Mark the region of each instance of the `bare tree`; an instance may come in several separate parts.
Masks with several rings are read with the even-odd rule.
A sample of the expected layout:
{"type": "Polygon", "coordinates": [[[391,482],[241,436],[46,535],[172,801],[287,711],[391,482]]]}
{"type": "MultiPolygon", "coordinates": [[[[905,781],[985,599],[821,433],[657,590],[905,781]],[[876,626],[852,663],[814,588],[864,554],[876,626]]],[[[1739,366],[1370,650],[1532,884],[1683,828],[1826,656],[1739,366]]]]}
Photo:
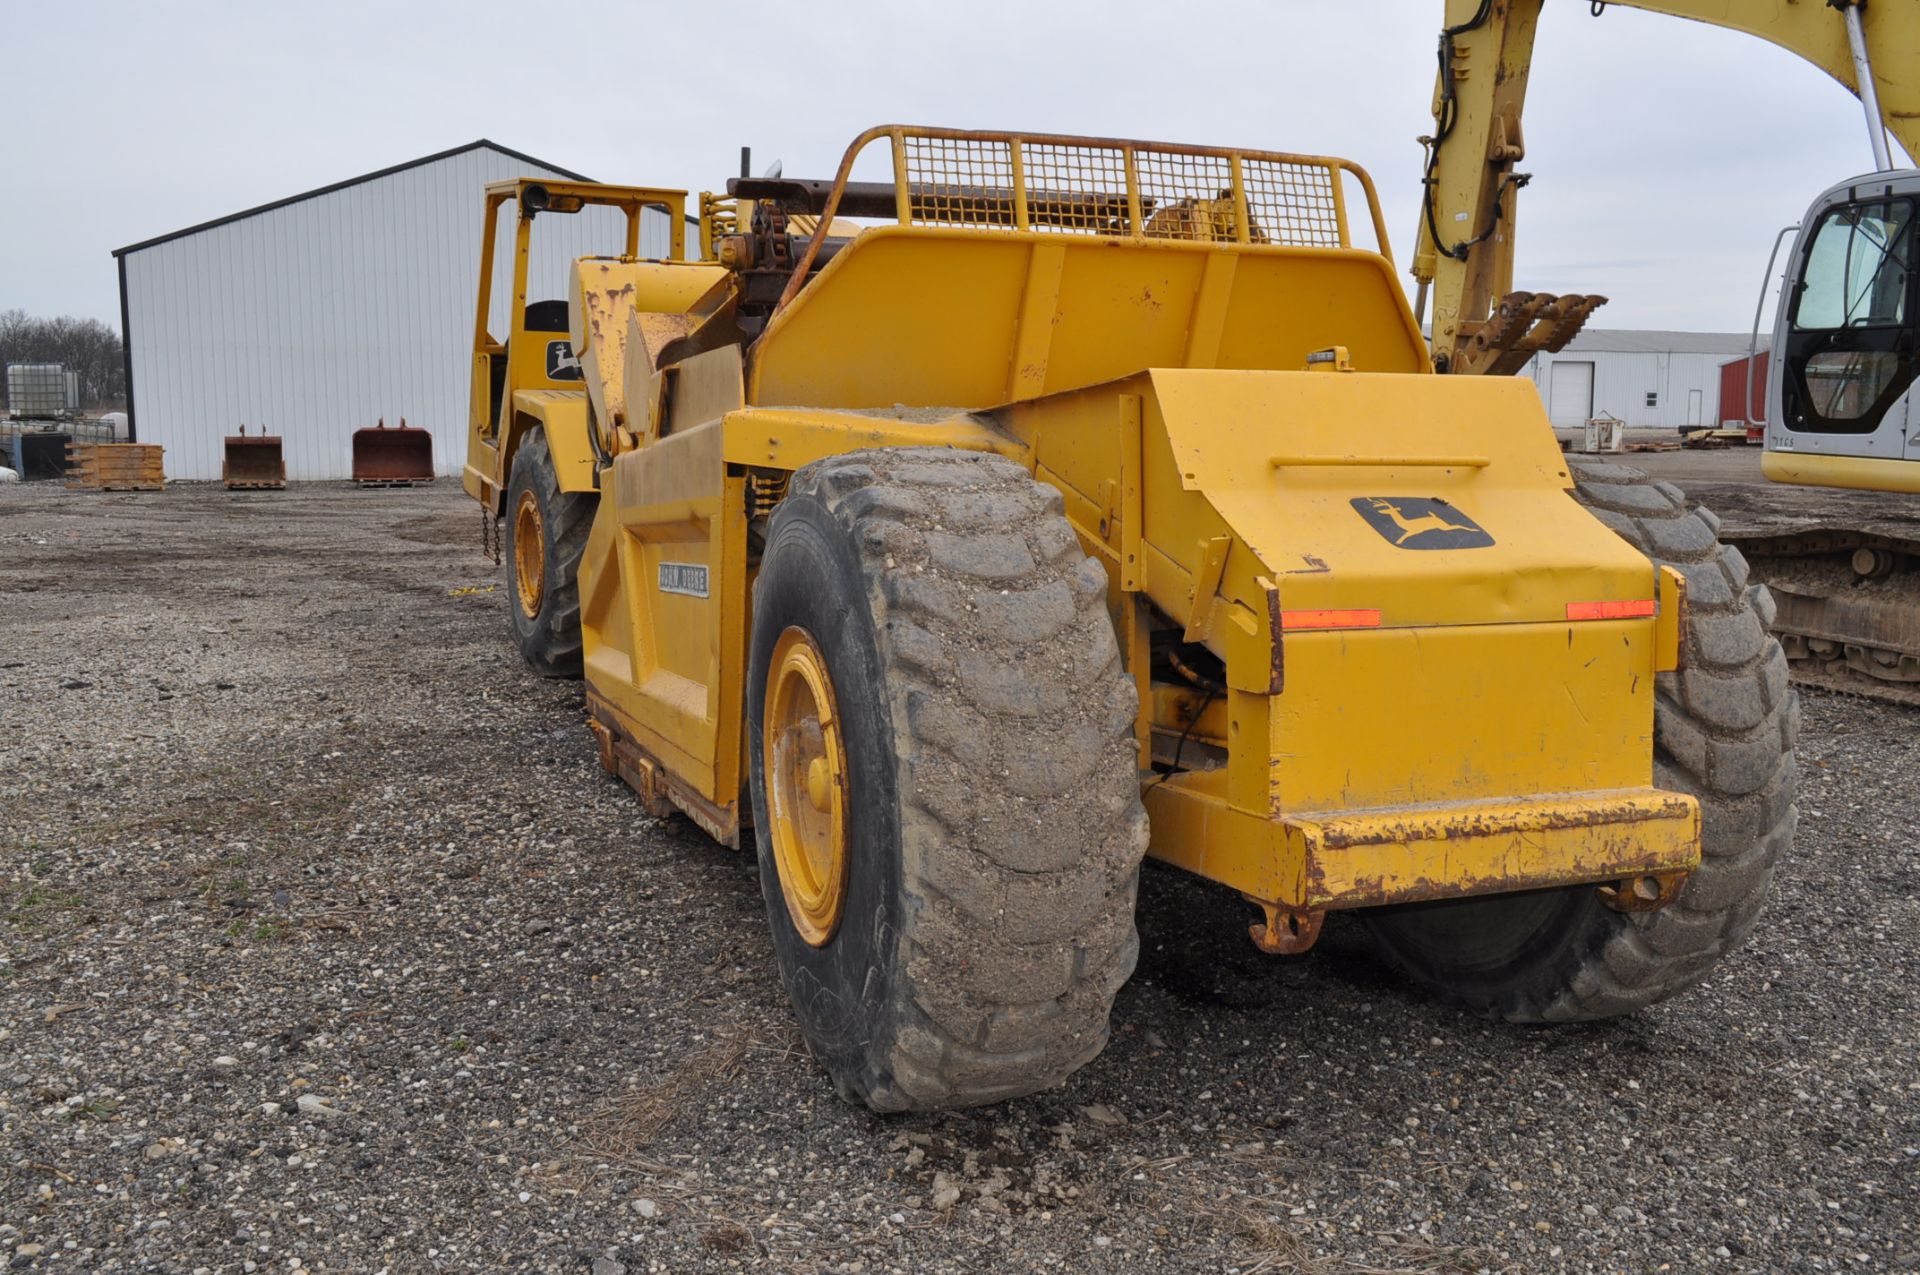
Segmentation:
{"type": "MultiPolygon", "coordinates": [[[[77,374],[83,408],[117,408],[125,405],[124,361],[120,336],[99,320],[61,316],[50,318],[31,316],[19,309],[0,311],[0,365],[19,363],[56,363],[77,374]]],[[[4,384],[0,382],[0,403],[4,403],[4,384]]]]}

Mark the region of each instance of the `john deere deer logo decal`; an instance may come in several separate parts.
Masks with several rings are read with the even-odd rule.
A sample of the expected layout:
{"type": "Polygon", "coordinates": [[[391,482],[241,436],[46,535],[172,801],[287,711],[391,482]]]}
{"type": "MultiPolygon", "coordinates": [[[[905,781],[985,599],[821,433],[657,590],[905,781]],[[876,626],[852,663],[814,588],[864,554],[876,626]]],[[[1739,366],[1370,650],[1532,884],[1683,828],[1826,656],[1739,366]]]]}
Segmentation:
{"type": "Polygon", "coordinates": [[[582,364],[572,351],[570,341],[564,340],[550,340],[547,345],[547,379],[559,381],[582,380],[584,375],[582,364]]]}
{"type": "Polygon", "coordinates": [[[1465,514],[1438,498],[1398,497],[1364,497],[1352,499],[1351,505],[1381,536],[1396,547],[1413,550],[1467,549],[1491,546],[1494,538],[1465,514]]]}

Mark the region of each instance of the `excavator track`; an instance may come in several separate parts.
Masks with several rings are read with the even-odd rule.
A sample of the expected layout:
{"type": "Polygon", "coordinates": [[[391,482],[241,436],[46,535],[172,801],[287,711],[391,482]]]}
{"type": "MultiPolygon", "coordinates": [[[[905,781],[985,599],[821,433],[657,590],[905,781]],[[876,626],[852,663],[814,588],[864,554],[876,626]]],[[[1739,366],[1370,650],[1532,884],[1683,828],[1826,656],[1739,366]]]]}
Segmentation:
{"type": "Polygon", "coordinates": [[[1920,707],[1920,534],[1889,534],[1889,529],[1839,525],[1818,525],[1794,530],[1732,532],[1725,536],[1747,556],[1755,581],[1768,584],[1778,609],[1772,626],[1788,656],[1792,678],[1801,684],[1920,707]]]}
{"type": "Polygon", "coordinates": [[[1688,493],[1718,515],[1720,539],[1737,547],[1749,563],[1752,581],[1768,585],[1777,608],[1771,626],[1787,653],[1792,679],[1803,686],[1920,707],[1920,503],[1867,492],[1755,482],[1683,481],[1688,493]]]}

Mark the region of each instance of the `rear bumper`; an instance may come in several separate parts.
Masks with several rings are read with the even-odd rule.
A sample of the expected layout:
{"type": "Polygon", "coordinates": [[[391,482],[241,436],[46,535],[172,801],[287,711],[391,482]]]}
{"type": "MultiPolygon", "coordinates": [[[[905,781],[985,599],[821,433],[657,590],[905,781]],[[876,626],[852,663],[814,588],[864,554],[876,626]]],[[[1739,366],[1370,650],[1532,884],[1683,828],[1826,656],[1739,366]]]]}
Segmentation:
{"type": "Polygon", "coordinates": [[[1555,794],[1537,798],[1463,802],[1259,818],[1230,806],[1210,781],[1220,772],[1191,772],[1151,784],[1146,792],[1154,856],[1227,884],[1256,899],[1299,911],[1357,908],[1689,872],[1699,863],[1699,809],[1693,797],[1651,788],[1555,794]]]}

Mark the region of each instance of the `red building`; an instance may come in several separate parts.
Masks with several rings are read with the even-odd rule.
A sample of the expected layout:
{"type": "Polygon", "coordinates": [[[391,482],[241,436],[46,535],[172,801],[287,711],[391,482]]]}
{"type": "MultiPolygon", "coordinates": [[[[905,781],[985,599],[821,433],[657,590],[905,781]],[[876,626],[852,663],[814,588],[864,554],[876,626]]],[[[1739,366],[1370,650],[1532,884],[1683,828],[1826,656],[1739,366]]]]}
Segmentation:
{"type": "Polygon", "coordinates": [[[1750,358],[1746,356],[1722,364],[1720,369],[1719,422],[1722,429],[1747,428],[1750,439],[1762,438],[1767,412],[1766,396],[1769,365],[1769,352],[1763,349],[1750,358]]]}

